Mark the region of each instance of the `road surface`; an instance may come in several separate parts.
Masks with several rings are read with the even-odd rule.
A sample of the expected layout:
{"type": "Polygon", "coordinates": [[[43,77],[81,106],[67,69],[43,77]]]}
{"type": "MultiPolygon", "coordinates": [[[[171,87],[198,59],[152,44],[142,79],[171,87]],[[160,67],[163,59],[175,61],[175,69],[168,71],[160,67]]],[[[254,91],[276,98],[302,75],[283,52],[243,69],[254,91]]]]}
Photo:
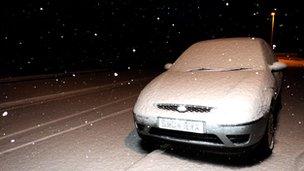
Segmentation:
{"type": "Polygon", "coordinates": [[[44,78],[31,80],[6,80],[0,83],[1,92],[0,117],[0,170],[139,170],[230,170],[234,169],[247,170],[304,170],[304,81],[304,70],[288,70],[285,75],[282,94],[283,107],[280,113],[278,128],[276,134],[276,144],[273,154],[269,157],[264,158],[254,157],[245,158],[231,157],[225,155],[205,154],[196,149],[187,148],[181,149],[169,144],[154,146],[143,144],[134,129],[132,114],[132,108],[141,89],[156,75],[147,73],[100,73],[96,75],[73,75],[67,78],[44,78]],[[63,85],[62,79],[66,81],[63,85]]]}

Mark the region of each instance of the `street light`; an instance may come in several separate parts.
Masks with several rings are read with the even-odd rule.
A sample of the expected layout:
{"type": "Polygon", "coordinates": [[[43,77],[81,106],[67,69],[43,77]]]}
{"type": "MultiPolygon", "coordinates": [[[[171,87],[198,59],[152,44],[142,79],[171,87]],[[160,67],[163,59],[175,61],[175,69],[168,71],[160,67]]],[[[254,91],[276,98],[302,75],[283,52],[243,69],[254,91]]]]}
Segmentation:
{"type": "Polygon", "coordinates": [[[275,18],[275,14],[277,14],[275,12],[271,12],[272,19],[271,30],[271,38],[270,43],[272,47],[273,43],[273,39],[274,29],[274,24],[275,20],[274,22],[275,18]]]}

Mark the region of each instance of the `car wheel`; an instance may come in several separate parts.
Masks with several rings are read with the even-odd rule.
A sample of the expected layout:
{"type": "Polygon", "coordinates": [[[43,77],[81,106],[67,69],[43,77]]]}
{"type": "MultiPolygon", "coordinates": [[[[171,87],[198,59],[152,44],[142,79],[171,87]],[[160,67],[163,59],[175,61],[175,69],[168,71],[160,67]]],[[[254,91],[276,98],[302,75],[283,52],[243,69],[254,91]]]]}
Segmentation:
{"type": "Polygon", "coordinates": [[[282,107],[281,98],[281,93],[280,93],[277,98],[275,102],[274,103],[273,107],[271,109],[272,114],[273,112],[273,116],[274,128],[276,129],[278,125],[279,113],[282,107]]]}
{"type": "Polygon", "coordinates": [[[274,120],[273,115],[274,114],[270,113],[267,123],[265,133],[262,139],[260,148],[262,153],[269,154],[271,154],[274,147],[274,134],[275,130],[274,125],[274,120]]]}
{"type": "Polygon", "coordinates": [[[273,111],[275,114],[279,113],[280,109],[281,111],[282,106],[281,93],[280,93],[277,98],[274,105],[273,106],[273,111]]]}

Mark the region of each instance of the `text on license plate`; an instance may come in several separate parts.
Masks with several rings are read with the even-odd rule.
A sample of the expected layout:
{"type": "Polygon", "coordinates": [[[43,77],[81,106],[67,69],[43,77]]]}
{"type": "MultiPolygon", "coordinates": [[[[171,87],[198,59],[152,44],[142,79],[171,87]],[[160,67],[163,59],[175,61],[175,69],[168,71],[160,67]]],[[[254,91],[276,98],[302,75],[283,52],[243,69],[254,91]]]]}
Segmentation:
{"type": "Polygon", "coordinates": [[[158,124],[159,128],[163,128],[166,129],[183,131],[190,132],[201,133],[205,133],[204,122],[202,121],[184,120],[179,119],[165,118],[159,117],[158,120],[158,124]]]}

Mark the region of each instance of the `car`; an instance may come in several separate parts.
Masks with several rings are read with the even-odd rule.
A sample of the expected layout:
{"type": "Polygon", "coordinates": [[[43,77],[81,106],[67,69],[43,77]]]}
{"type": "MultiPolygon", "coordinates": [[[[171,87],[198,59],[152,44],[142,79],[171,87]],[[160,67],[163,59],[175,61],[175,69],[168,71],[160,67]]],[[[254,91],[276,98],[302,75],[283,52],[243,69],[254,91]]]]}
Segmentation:
{"type": "Polygon", "coordinates": [[[226,149],[240,149],[259,146],[264,150],[271,153],[274,146],[275,118],[275,109],[280,103],[280,96],[282,80],[282,71],[286,66],[285,64],[277,61],[270,46],[261,38],[253,38],[241,37],[239,38],[228,38],[208,40],[199,42],[191,46],[172,64],[166,64],[164,68],[168,69],[151,81],[141,92],[136,102],[133,110],[134,116],[135,126],[140,137],[144,139],[155,138],[165,140],[197,145],[221,150],[226,149]]]}

